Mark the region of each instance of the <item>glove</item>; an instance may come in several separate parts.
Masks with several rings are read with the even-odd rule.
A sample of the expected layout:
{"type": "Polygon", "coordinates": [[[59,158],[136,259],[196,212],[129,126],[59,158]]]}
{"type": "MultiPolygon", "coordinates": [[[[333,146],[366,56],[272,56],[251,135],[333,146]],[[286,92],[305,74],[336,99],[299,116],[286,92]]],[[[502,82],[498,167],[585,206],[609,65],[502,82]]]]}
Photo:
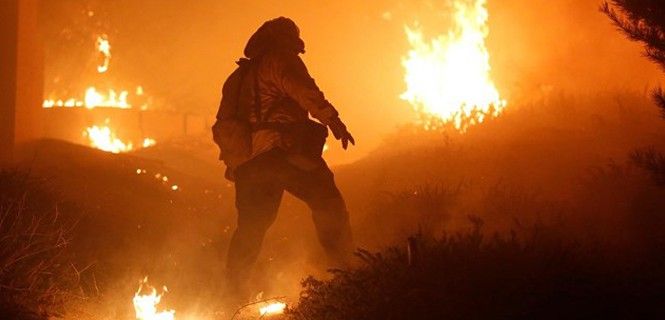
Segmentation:
{"type": "Polygon", "coordinates": [[[337,116],[329,125],[329,126],[334,136],[337,140],[341,140],[343,149],[346,150],[350,141],[351,145],[355,145],[355,141],[351,134],[348,131],[344,123],[337,116]]]}

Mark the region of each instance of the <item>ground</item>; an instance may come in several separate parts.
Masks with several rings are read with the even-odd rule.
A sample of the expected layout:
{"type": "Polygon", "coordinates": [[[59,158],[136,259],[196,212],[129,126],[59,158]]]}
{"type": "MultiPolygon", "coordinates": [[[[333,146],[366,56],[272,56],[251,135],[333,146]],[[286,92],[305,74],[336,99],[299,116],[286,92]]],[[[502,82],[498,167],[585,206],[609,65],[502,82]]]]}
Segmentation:
{"type": "MultiPolygon", "coordinates": [[[[324,307],[327,294],[344,295],[354,290],[346,281],[360,275],[373,280],[387,269],[366,269],[369,252],[382,252],[388,266],[404,264],[407,239],[416,234],[435,244],[457,234],[464,237],[473,225],[482,224],[483,241],[474,257],[452,265],[447,259],[421,260],[427,266],[470,268],[479,272],[461,273],[453,280],[439,274],[423,273],[426,278],[467,283],[512,283],[504,278],[480,278],[484,264],[500,268],[521,263],[528,264],[544,257],[514,249],[508,258],[485,259],[495,244],[492,235],[518,239],[513,248],[528,247],[535,230],[545,230],[561,243],[578,245],[596,253],[613,266],[612,277],[592,278],[590,282],[624,277],[626,261],[647,261],[652,266],[662,263],[664,189],[658,179],[659,152],[665,151],[665,124],[646,96],[630,93],[611,93],[591,96],[557,96],[521,106],[510,106],[502,116],[470,129],[465,135],[449,130],[427,132],[412,126],[398,129],[381,147],[358,162],[333,168],[340,188],[348,202],[357,247],[369,250],[347,276],[327,273],[306,206],[290,197],[285,198],[278,220],[266,238],[253,283],[257,295],[267,298],[284,296],[295,309],[293,315],[336,318],[324,307]],[[317,280],[306,281],[299,310],[300,281],[312,274],[317,280]]],[[[48,217],[57,211],[59,228],[66,230],[66,244],[56,259],[60,278],[69,277],[70,281],[59,283],[66,298],[24,307],[38,316],[45,313],[69,319],[133,319],[131,299],[145,275],[154,286],[169,286],[162,304],[176,310],[177,315],[221,315],[224,286],[221,276],[226,248],[234,226],[233,185],[223,179],[223,168],[216,159],[216,149],[207,136],[176,139],[130,154],[111,154],[61,141],[45,140],[22,146],[17,166],[11,170],[31,182],[18,188],[8,183],[11,190],[21,190],[37,196],[25,198],[27,203],[44,203],[30,210],[48,217]]],[[[519,293],[547,295],[558,289],[519,278],[519,293]]],[[[439,299],[454,298],[468,306],[472,295],[492,295],[491,284],[484,290],[440,293],[439,299]]],[[[392,297],[379,281],[366,287],[367,304],[393,310],[371,299],[376,296],[392,297]]],[[[420,280],[396,276],[394,283],[418,297],[420,280]]],[[[574,264],[555,264],[554,270],[571,265],[590,271],[599,260],[573,259],[574,264]]],[[[633,287],[625,292],[649,292],[662,285],[660,273],[649,277],[653,286],[633,287]]],[[[426,246],[435,258],[445,245],[426,246]]],[[[2,296],[15,297],[21,294],[7,289],[2,296]]],[[[361,307],[339,302],[339,309],[361,307]]],[[[440,285],[453,291],[469,287],[440,285]]],[[[24,181],[9,174],[3,181],[24,181]]],[[[552,275],[545,283],[557,282],[560,275],[552,275]]],[[[533,270],[520,264],[515,270],[533,270]]],[[[373,318],[364,313],[358,318],[373,318]]]]}

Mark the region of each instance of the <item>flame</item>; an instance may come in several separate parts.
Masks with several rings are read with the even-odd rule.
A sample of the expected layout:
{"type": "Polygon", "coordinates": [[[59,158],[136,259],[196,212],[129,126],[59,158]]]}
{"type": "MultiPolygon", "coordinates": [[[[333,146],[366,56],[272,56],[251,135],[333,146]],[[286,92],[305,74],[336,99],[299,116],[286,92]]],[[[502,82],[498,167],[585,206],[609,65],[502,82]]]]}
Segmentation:
{"type": "MultiPolygon", "coordinates": [[[[147,285],[147,277],[143,279],[133,299],[133,303],[137,320],[175,320],[175,311],[173,310],[157,311],[157,306],[160,302],[163,294],[158,294],[155,288],[147,285]],[[149,294],[141,294],[145,285],[149,290],[149,294]]],[[[164,292],[168,292],[168,288],[164,287],[164,292]]]]}
{"type": "Polygon", "coordinates": [[[115,132],[113,132],[109,126],[93,126],[85,129],[88,137],[90,141],[90,145],[95,148],[108,152],[115,153],[127,152],[132,151],[133,147],[132,142],[126,143],[121,140],[117,138],[115,132]]]}
{"type": "Polygon", "coordinates": [[[96,88],[91,86],[86,89],[83,101],[72,97],[66,100],[45,99],[43,103],[43,108],[64,107],[84,107],[88,109],[100,108],[112,108],[129,109],[133,107],[128,101],[129,92],[125,90],[117,92],[111,88],[107,93],[100,92],[96,88]]]}
{"type": "MultiPolygon", "coordinates": [[[[128,101],[129,91],[125,90],[118,91],[110,89],[106,92],[99,91],[93,86],[89,86],[85,91],[83,98],[51,99],[45,99],[42,104],[43,108],[64,107],[84,107],[90,109],[101,107],[127,109],[133,108],[128,101]]],[[[102,64],[97,66],[98,73],[104,73],[109,70],[111,55],[111,46],[107,36],[104,34],[97,37],[96,44],[97,51],[102,54],[104,59],[102,64]]],[[[135,92],[136,96],[140,96],[144,95],[144,90],[142,86],[137,86],[135,92]]]]}
{"type": "Polygon", "coordinates": [[[263,317],[271,315],[282,314],[287,306],[286,303],[280,302],[274,302],[260,308],[259,311],[260,316],[263,317]]]}
{"type": "MultiPolygon", "coordinates": [[[[87,136],[89,140],[90,146],[107,152],[116,153],[120,153],[132,151],[134,148],[133,142],[125,142],[118,138],[114,130],[113,131],[109,125],[111,119],[107,118],[104,125],[99,126],[95,125],[89,127],[83,132],[84,136],[87,136]]],[[[156,140],[151,138],[144,138],[142,146],[144,148],[152,146],[156,144],[156,140]]]]}
{"type": "Polygon", "coordinates": [[[411,49],[401,63],[406,70],[405,79],[407,90],[401,95],[402,99],[408,101],[419,114],[423,127],[428,130],[435,129],[450,124],[461,132],[465,132],[470,126],[481,123],[489,117],[497,117],[508,104],[501,97],[490,76],[489,53],[484,43],[489,31],[487,24],[489,15],[486,6],[486,0],[454,0],[454,27],[446,33],[431,39],[425,39],[420,28],[404,27],[411,49]]]}
{"type": "Polygon", "coordinates": [[[98,51],[103,55],[104,59],[102,64],[96,67],[99,73],[105,73],[109,68],[111,55],[110,51],[111,47],[106,35],[102,35],[97,37],[96,46],[98,51]]]}
{"type": "Polygon", "coordinates": [[[124,109],[128,109],[132,106],[127,102],[128,92],[126,91],[122,91],[118,94],[112,89],[105,95],[99,92],[93,87],[89,87],[86,91],[85,96],[85,102],[84,104],[86,108],[91,109],[97,107],[112,107],[124,109]]]}
{"type": "Polygon", "coordinates": [[[143,140],[142,147],[145,148],[151,147],[155,145],[156,145],[156,140],[151,138],[146,138],[143,140]]]}

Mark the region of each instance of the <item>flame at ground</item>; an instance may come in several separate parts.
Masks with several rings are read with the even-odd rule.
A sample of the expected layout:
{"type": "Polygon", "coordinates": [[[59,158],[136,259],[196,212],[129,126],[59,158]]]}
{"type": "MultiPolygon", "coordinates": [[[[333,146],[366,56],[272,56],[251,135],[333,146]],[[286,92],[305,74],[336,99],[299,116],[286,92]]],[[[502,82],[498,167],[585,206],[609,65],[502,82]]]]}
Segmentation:
{"type": "Polygon", "coordinates": [[[413,106],[418,113],[425,129],[434,129],[450,124],[463,133],[471,126],[483,122],[486,118],[498,116],[506,105],[506,101],[501,99],[499,93],[490,77],[489,53],[484,43],[489,31],[487,26],[488,14],[486,7],[486,0],[454,0],[454,27],[446,33],[427,41],[419,28],[406,28],[406,33],[411,49],[403,61],[403,65],[406,70],[405,79],[407,90],[400,96],[413,106]]]}
{"type": "Polygon", "coordinates": [[[93,126],[86,129],[87,135],[90,141],[90,145],[95,148],[108,152],[114,153],[118,153],[131,151],[133,147],[132,143],[126,143],[116,137],[116,134],[112,131],[110,127],[106,126],[93,126]]]}
{"type": "Polygon", "coordinates": [[[259,311],[260,316],[263,317],[271,315],[282,314],[287,306],[286,303],[280,302],[275,302],[260,308],[259,311]]]}
{"type": "MultiPolygon", "coordinates": [[[[90,143],[90,146],[107,152],[116,153],[120,153],[132,151],[135,145],[131,142],[125,142],[118,138],[115,132],[108,126],[109,122],[107,118],[106,124],[101,126],[94,125],[90,127],[88,127],[84,133],[88,138],[90,143]]],[[[156,145],[156,140],[151,138],[146,138],[143,140],[142,147],[145,148],[156,145]]]]}
{"type": "MultiPolygon", "coordinates": [[[[137,320],[175,320],[175,311],[173,310],[157,311],[157,305],[161,302],[162,294],[157,294],[156,289],[147,285],[147,276],[141,283],[139,289],[135,294],[133,299],[133,303],[137,320]],[[144,287],[148,287],[149,294],[142,294],[144,287]]],[[[168,292],[167,288],[164,286],[164,292],[168,292]]]]}

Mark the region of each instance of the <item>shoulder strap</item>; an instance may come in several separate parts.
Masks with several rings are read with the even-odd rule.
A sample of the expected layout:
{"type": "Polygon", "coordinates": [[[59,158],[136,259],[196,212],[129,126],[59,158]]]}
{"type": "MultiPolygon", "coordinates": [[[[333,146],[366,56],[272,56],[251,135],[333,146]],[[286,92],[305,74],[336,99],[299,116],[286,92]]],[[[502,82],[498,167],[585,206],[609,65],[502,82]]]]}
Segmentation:
{"type": "Polygon", "coordinates": [[[248,64],[250,61],[246,59],[242,58],[236,63],[239,65],[239,76],[237,89],[236,96],[236,104],[235,102],[236,110],[236,116],[238,115],[239,111],[240,104],[242,91],[244,80],[248,72],[249,66],[248,64]]]}
{"type": "Polygon", "coordinates": [[[262,124],[264,120],[262,116],[261,109],[261,96],[259,82],[259,72],[260,62],[259,58],[254,58],[258,60],[254,62],[254,111],[256,115],[256,125],[262,124]]]}

